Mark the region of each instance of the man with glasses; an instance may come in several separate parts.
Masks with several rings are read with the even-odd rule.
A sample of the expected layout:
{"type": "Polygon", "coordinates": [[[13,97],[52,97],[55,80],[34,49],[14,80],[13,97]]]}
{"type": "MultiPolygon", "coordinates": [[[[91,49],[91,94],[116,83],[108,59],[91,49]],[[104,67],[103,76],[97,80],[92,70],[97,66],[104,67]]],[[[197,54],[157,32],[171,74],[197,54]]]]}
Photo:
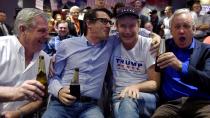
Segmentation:
{"type": "Polygon", "coordinates": [[[138,12],[134,8],[130,7],[123,7],[118,10],[116,18],[116,27],[119,34],[120,43],[116,45],[111,57],[111,62],[110,60],[114,80],[113,85],[113,102],[115,118],[137,118],[141,117],[145,118],[149,118],[155,110],[156,106],[157,99],[156,92],[159,88],[160,80],[159,74],[155,70],[155,57],[151,55],[150,51],[149,51],[151,43],[151,39],[143,37],[138,35],[139,29],[139,20],[138,12]]]}
{"type": "Polygon", "coordinates": [[[100,98],[104,79],[107,68],[108,62],[112,51],[114,47],[114,43],[119,41],[110,39],[104,40],[108,38],[111,24],[110,23],[110,12],[106,9],[93,9],[85,14],[84,18],[85,24],[85,29],[84,36],[80,37],[75,37],[74,40],[66,40],[62,41],[56,53],[55,72],[55,76],[50,80],[49,87],[49,91],[52,95],[50,103],[46,112],[44,113],[43,118],[56,118],[77,117],[94,118],[92,117],[102,118],[104,117],[101,110],[97,105],[97,100],[100,98]],[[70,94],[69,86],[70,82],[73,77],[74,68],[79,68],[79,78],[81,93],[81,98],[76,98],[70,94]]]}
{"type": "Polygon", "coordinates": [[[50,80],[49,87],[49,91],[52,96],[50,103],[46,112],[44,113],[43,118],[81,117],[89,118],[93,118],[95,117],[100,118],[104,117],[101,110],[97,105],[97,100],[100,99],[101,94],[105,75],[110,57],[115,46],[119,43],[118,36],[109,37],[109,33],[111,25],[110,12],[104,8],[99,9],[93,9],[89,11],[85,14],[84,19],[85,25],[84,36],[80,37],[75,37],[74,40],[65,40],[61,42],[60,46],[57,51],[56,56],[55,69],[55,73],[54,77],[50,80]],[[73,77],[74,68],[79,68],[79,75],[80,89],[81,97],[77,98],[71,95],[71,91],[69,90],[69,86],[70,82],[73,77]]]}

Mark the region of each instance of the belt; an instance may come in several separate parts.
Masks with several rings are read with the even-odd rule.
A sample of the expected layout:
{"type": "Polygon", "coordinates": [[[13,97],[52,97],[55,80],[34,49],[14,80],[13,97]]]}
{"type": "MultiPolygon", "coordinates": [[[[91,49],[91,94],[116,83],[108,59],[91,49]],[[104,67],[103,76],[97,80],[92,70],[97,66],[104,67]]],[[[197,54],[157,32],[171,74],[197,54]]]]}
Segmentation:
{"type": "MultiPolygon", "coordinates": [[[[86,103],[92,103],[97,104],[97,99],[92,98],[87,96],[80,96],[80,99],[76,99],[77,102],[86,103]]],[[[51,100],[55,100],[59,101],[59,99],[53,96],[51,96],[51,100]]],[[[1,117],[0,116],[0,118],[1,118],[1,117]]]]}
{"type": "Polygon", "coordinates": [[[97,99],[92,98],[87,96],[81,96],[79,100],[77,101],[84,103],[97,103],[97,99]]]}

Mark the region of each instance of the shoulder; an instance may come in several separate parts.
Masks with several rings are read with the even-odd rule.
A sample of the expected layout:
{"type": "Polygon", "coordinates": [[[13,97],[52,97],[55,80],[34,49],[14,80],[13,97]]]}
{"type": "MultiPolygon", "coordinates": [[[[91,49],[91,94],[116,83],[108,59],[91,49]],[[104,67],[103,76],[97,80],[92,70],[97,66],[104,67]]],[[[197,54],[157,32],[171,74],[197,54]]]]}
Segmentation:
{"type": "Polygon", "coordinates": [[[84,37],[71,37],[73,38],[69,38],[61,41],[59,46],[65,48],[70,48],[77,47],[82,45],[87,44],[86,41],[84,37]]]}
{"type": "Polygon", "coordinates": [[[14,43],[15,41],[16,39],[17,41],[17,37],[12,35],[13,36],[1,36],[0,39],[0,46],[4,46],[9,44],[10,43],[14,43]]]}
{"type": "Polygon", "coordinates": [[[152,39],[150,38],[139,35],[138,38],[139,36],[138,41],[139,42],[143,45],[150,45],[152,41],[152,39]]]}

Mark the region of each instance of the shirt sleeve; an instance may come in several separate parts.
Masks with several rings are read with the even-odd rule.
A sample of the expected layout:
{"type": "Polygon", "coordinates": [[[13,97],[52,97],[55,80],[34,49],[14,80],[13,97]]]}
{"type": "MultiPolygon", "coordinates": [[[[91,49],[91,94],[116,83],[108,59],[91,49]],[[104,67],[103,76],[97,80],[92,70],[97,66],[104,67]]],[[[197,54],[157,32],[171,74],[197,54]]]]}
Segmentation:
{"type": "Polygon", "coordinates": [[[55,70],[55,75],[51,78],[50,79],[48,89],[49,89],[49,93],[50,93],[56,97],[58,97],[58,93],[61,88],[63,87],[61,83],[62,78],[62,74],[64,70],[66,63],[66,58],[65,43],[64,43],[60,45],[56,54],[55,70]]]}

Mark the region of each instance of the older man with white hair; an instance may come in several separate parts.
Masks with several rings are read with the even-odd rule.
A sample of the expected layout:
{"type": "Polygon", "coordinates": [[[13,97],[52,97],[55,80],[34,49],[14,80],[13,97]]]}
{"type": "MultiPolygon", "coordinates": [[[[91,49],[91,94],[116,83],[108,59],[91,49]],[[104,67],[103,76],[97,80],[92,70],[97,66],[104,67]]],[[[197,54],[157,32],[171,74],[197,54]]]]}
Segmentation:
{"type": "Polygon", "coordinates": [[[68,21],[69,33],[70,35],[77,36],[81,36],[83,33],[83,21],[78,19],[80,11],[80,8],[77,6],[72,6],[70,9],[70,20],[68,21]]]}
{"type": "Polygon", "coordinates": [[[179,9],[172,15],[170,21],[169,21],[171,33],[174,38],[166,40],[166,50],[167,52],[160,55],[157,60],[157,65],[162,69],[161,92],[161,96],[163,104],[157,109],[152,118],[209,118],[210,116],[210,55],[210,46],[202,43],[198,41],[193,37],[193,33],[195,30],[195,22],[192,17],[190,11],[187,9],[179,9]]]}
{"type": "MultiPolygon", "coordinates": [[[[0,37],[0,97],[0,108],[1,116],[8,118],[19,118],[32,113],[40,107],[42,102],[42,98],[44,95],[44,91],[45,87],[39,82],[36,79],[38,72],[38,65],[39,55],[45,52],[40,52],[42,49],[49,36],[48,33],[48,27],[47,16],[40,10],[32,8],[25,8],[19,12],[16,18],[14,27],[15,35],[13,36],[8,36],[0,37]]],[[[46,53],[44,57],[47,57],[46,53]]]]}

